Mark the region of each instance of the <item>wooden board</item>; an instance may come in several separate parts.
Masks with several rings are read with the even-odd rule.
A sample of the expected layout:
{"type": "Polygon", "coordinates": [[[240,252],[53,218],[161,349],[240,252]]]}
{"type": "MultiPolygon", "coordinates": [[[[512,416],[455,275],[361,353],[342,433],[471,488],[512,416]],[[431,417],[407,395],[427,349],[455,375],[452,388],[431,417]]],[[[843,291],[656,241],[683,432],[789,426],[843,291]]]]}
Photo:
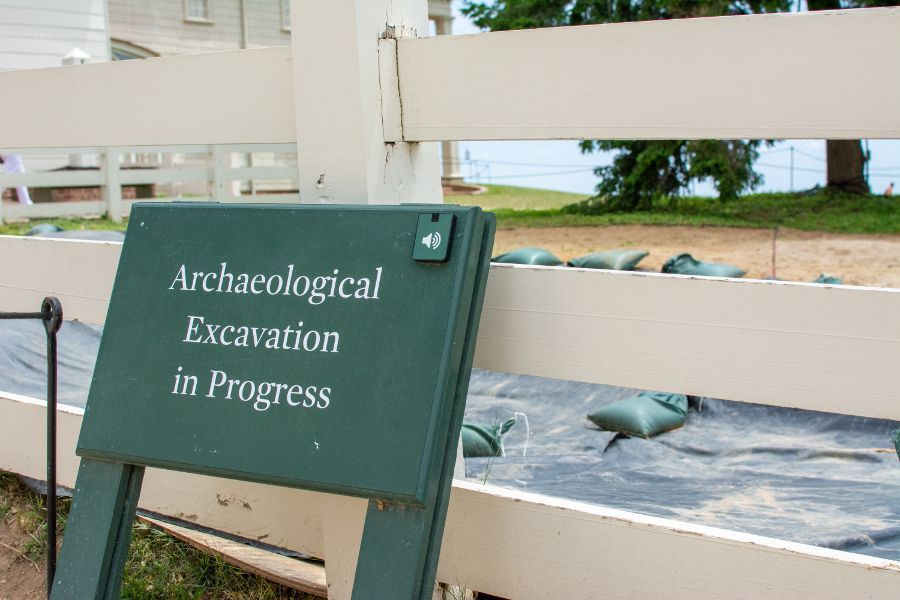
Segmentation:
{"type": "Polygon", "coordinates": [[[879,9],[659,21],[516,31],[398,40],[403,139],[407,141],[442,140],[582,139],[665,139],[900,138],[900,57],[900,9],[879,9]]]}
{"type": "MultiPolygon", "coordinates": [[[[492,266],[475,357],[475,367],[526,374],[671,391],[743,401],[900,420],[900,372],[895,367],[900,361],[900,290],[745,280],[723,280],[669,275],[501,265],[492,266]]],[[[0,260],[7,266],[0,287],[0,303],[12,310],[33,310],[50,292],[61,297],[67,318],[102,324],[121,245],[113,243],[81,242],[0,236],[0,260]]]]}
{"type": "Polygon", "coordinates": [[[100,324],[104,323],[122,243],[66,240],[17,236],[0,236],[0,261],[2,276],[0,280],[0,304],[8,311],[35,311],[46,295],[56,295],[64,305],[65,319],[100,324]]]}
{"type": "Polygon", "coordinates": [[[900,289],[887,289],[746,280],[732,280],[654,274],[503,265],[492,265],[475,363],[480,368],[765,404],[900,420],[900,371],[900,289]]]}
{"type": "Polygon", "coordinates": [[[249,142],[286,143],[295,141],[293,95],[289,46],[188,55],[0,73],[0,104],[18,117],[4,123],[3,145],[13,148],[68,146],[134,146],[184,144],[229,144],[249,142]]]}
{"type": "Polygon", "coordinates": [[[575,502],[465,482],[455,482],[439,580],[453,582],[475,590],[517,600],[557,598],[592,600],[599,598],[644,600],[658,597],[668,600],[807,600],[811,599],[852,600],[894,597],[900,583],[900,563],[642,515],[575,502]]]}
{"type": "Polygon", "coordinates": [[[236,567],[284,586],[323,598],[327,598],[327,589],[324,565],[320,563],[292,558],[208,533],[198,531],[139,514],[138,520],[154,527],[200,550],[211,554],[236,567]]]}

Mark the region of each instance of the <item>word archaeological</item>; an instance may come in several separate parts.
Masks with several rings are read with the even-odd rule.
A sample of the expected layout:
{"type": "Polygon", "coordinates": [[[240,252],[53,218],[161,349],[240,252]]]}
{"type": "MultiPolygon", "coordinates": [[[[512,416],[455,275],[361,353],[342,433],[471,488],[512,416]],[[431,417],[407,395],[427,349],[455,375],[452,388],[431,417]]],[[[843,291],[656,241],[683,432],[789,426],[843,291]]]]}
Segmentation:
{"type": "Polygon", "coordinates": [[[294,273],[295,268],[293,264],[287,266],[285,274],[263,274],[233,273],[229,271],[226,262],[221,262],[219,270],[207,271],[188,271],[186,264],[180,265],[174,278],[168,289],[178,291],[199,291],[207,293],[261,294],[306,297],[309,303],[315,305],[323,303],[327,298],[360,299],[372,299],[378,301],[383,267],[375,267],[373,276],[355,277],[339,277],[339,269],[334,268],[331,275],[322,275],[314,276],[294,273]]]}

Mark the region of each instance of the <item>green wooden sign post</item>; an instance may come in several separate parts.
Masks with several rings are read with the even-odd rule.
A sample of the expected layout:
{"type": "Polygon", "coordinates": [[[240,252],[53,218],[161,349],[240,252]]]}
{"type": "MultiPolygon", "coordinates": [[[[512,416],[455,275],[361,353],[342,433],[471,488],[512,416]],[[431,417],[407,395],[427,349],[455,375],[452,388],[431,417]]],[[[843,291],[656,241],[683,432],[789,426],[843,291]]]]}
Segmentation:
{"type": "Polygon", "coordinates": [[[368,206],[255,206],[147,203],[133,206],[78,444],[81,466],[51,598],[117,598],[145,466],[150,466],[370,498],[352,597],[399,600],[431,598],[494,232],[493,216],[477,208],[440,205],[368,206]]]}

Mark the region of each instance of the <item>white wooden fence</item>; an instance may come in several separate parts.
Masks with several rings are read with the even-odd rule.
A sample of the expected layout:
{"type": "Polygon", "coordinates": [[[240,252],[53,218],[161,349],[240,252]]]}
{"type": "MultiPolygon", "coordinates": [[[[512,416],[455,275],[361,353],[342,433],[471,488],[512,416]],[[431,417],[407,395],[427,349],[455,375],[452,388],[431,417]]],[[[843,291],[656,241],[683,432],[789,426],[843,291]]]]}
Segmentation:
{"type": "Polygon", "coordinates": [[[133,199],[123,197],[122,186],[149,184],[173,187],[167,184],[198,184],[190,187],[203,192],[192,194],[188,197],[158,195],[141,201],[205,200],[279,203],[298,203],[300,195],[289,192],[256,194],[252,182],[249,194],[241,194],[239,181],[276,180],[297,180],[296,164],[236,165],[232,159],[234,155],[248,156],[255,153],[296,154],[296,144],[244,144],[240,145],[203,145],[118,147],[40,148],[32,149],[0,148],[0,154],[57,155],[98,156],[99,170],[30,171],[22,174],[0,173],[0,188],[11,188],[23,185],[31,188],[58,187],[100,187],[102,199],[41,203],[30,205],[0,203],[0,222],[34,218],[73,217],[106,215],[118,223],[129,213],[133,199]],[[141,165],[154,168],[127,169],[122,156],[156,154],[160,160],[141,165]],[[178,167],[171,164],[173,155],[197,157],[178,167]]]}
{"type": "MultiPolygon", "coordinates": [[[[305,202],[440,202],[440,180],[436,145],[425,141],[454,139],[900,137],[900,9],[884,9],[610,25],[415,39],[415,31],[425,31],[425,0],[304,0],[293,3],[292,47],[0,74],[0,104],[22,118],[4,125],[4,144],[15,147],[262,143],[298,143],[301,199],[305,202]],[[43,91],[67,88],[65,119],[58,110],[63,100],[43,91]],[[152,80],[152,93],[134,94],[152,80]]],[[[549,268],[495,266],[491,272],[475,360],[478,367],[900,420],[900,290],[841,287],[549,268]]],[[[458,481],[454,485],[438,579],[507,598],[826,599],[895,598],[900,585],[900,563],[458,481]]],[[[140,502],[149,509],[325,558],[331,598],[349,597],[366,504],[362,500],[149,469],[140,502]]],[[[68,318],[102,324],[119,255],[118,244],[0,237],[0,306],[7,310],[33,310],[47,293],[61,297],[68,318]]],[[[0,467],[40,478],[43,471],[42,402],[5,393],[0,398],[0,467]]],[[[61,483],[74,483],[80,410],[63,409],[60,415],[61,483]]]]}

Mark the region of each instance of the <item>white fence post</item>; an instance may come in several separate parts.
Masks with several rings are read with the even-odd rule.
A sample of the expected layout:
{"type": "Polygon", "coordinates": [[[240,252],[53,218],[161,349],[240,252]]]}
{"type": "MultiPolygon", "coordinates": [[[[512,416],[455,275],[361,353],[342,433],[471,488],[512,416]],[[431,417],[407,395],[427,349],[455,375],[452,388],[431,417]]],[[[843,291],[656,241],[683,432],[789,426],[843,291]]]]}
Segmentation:
{"type": "MultiPolygon", "coordinates": [[[[171,198],[180,194],[179,185],[173,182],[161,184],[157,184],[157,194],[161,194],[162,196],[171,198]]],[[[166,153],[161,153],[161,158],[160,165],[162,169],[173,169],[175,165],[175,152],[168,152],[166,153]]]]}
{"type": "Polygon", "coordinates": [[[399,121],[400,114],[383,114],[382,103],[399,110],[399,87],[396,77],[396,55],[384,55],[379,65],[379,38],[428,35],[427,0],[293,0],[292,42],[294,98],[299,168],[299,190],[302,203],[345,203],[394,204],[404,202],[434,203],[442,201],[437,143],[415,144],[385,141],[385,121],[399,121]],[[389,83],[382,88],[382,68],[389,83]]]}
{"type": "Polygon", "coordinates": [[[228,159],[229,154],[222,145],[211,145],[209,153],[210,182],[208,188],[208,193],[211,201],[229,201],[232,197],[230,181],[227,171],[230,166],[228,159]]]}
{"type": "Polygon", "coordinates": [[[117,223],[122,222],[123,217],[122,192],[120,178],[119,152],[113,148],[107,148],[101,158],[101,169],[103,178],[102,191],[103,201],[110,219],[117,223]]]}
{"type": "MultiPolygon", "coordinates": [[[[427,0],[292,0],[292,56],[300,199],[304,203],[396,204],[402,202],[442,202],[437,143],[414,144],[386,142],[383,103],[395,109],[386,119],[399,130],[399,87],[396,77],[382,90],[382,67],[388,76],[396,73],[396,54],[384,57],[379,64],[379,38],[428,34],[427,0]]],[[[326,569],[330,598],[348,598],[352,590],[366,506],[363,500],[325,502],[322,518],[326,543],[326,569]],[[340,539],[340,550],[328,541],[340,539]]]]}

